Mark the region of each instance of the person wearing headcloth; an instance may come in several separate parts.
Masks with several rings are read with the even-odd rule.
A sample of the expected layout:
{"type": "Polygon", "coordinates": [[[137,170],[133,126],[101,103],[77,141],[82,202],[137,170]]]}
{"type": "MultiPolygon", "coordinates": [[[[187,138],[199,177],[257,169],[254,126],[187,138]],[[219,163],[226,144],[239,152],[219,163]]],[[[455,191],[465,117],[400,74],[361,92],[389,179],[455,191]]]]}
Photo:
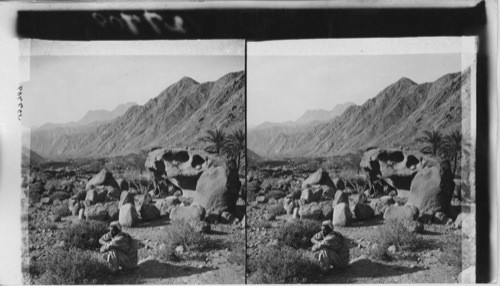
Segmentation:
{"type": "Polygon", "coordinates": [[[323,222],[321,227],[321,231],[314,235],[310,241],[314,244],[311,250],[317,252],[315,256],[319,261],[323,271],[328,271],[331,269],[343,269],[347,267],[349,262],[349,250],[347,242],[341,234],[334,231],[334,227],[332,222],[328,220],[323,222]]]}
{"type": "Polygon", "coordinates": [[[137,266],[138,256],[137,249],[133,240],[130,235],[122,231],[122,227],[118,221],[113,221],[109,227],[109,232],[105,234],[98,240],[101,245],[100,252],[104,253],[104,259],[110,264],[111,272],[117,272],[120,268],[124,270],[129,270],[133,269],[137,266]]]}

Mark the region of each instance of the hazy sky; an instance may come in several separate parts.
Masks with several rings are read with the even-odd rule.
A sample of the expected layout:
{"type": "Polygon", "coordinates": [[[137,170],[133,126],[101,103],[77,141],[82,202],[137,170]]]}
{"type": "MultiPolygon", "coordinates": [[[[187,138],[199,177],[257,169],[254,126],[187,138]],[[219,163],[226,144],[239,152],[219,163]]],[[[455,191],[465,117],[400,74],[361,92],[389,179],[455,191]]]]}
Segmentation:
{"type": "Polygon", "coordinates": [[[47,122],[58,123],[64,123],[81,119],[90,110],[95,110],[99,109],[112,110],[119,104],[130,102],[134,102],[141,105],[150,99],[155,97],[163,90],[183,77],[188,76],[199,82],[213,81],[230,72],[244,70],[244,56],[220,56],[32,56],[30,60],[30,81],[25,83],[23,87],[23,124],[32,127],[40,126],[47,122]]]}
{"type": "Polygon", "coordinates": [[[353,102],[359,105],[402,77],[407,77],[418,83],[434,81],[445,74],[462,70],[460,54],[393,55],[322,56],[292,56],[253,56],[249,53],[247,61],[247,73],[248,77],[247,98],[248,126],[253,127],[265,121],[276,122],[295,121],[308,109],[322,109],[331,110],[335,105],[346,102],[353,102]]]}

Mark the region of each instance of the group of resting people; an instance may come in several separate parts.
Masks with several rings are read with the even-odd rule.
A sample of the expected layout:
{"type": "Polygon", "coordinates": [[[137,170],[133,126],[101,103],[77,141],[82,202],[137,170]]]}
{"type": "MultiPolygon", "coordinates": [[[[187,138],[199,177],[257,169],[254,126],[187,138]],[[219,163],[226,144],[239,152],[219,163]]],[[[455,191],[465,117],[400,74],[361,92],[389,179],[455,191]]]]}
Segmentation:
{"type": "MultiPolygon", "coordinates": [[[[102,245],[99,252],[104,253],[104,258],[108,263],[112,272],[116,273],[120,270],[132,270],[136,268],[138,260],[137,249],[132,237],[128,234],[122,231],[122,228],[119,222],[115,221],[110,224],[108,233],[104,234],[98,241],[102,245]]],[[[321,231],[314,235],[311,239],[313,245],[311,250],[316,252],[315,258],[318,259],[321,267],[324,272],[329,272],[333,270],[343,269],[347,267],[349,262],[349,249],[346,241],[342,235],[334,230],[333,222],[329,221],[324,221],[321,227],[321,231]]]]}

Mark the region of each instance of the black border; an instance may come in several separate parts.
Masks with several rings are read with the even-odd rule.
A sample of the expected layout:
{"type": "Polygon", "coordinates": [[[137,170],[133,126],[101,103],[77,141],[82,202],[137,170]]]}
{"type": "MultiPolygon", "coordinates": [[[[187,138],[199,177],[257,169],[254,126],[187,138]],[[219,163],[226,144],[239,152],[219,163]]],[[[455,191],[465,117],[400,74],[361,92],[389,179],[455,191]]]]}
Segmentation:
{"type": "Polygon", "coordinates": [[[477,96],[476,195],[477,246],[476,271],[476,281],[480,283],[489,282],[496,278],[490,263],[496,254],[490,251],[490,226],[491,218],[489,184],[489,165],[495,163],[489,159],[490,138],[491,138],[488,106],[496,102],[489,102],[488,94],[491,84],[487,78],[493,71],[489,63],[497,58],[493,55],[488,54],[488,45],[497,39],[489,39],[486,34],[487,19],[485,1],[469,8],[451,8],[343,9],[242,9],[150,10],[163,16],[167,21],[176,15],[183,18],[188,28],[186,33],[176,33],[166,32],[159,35],[144,27],[140,34],[134,35],[112,26],[104,28],[94,21],[91,13],[99,13],[107,17],[116,16],[123,12],[139,15],[145,11],[140,9],[130,10],[32,11],[18,11],[16,31],[19,38],[31,38],[53,40],[147,40],[170,39],[244,39],[248,41],[257,41],[295,39],[357,38],[452,36],[478,36],[477,73],[477,96]]]}

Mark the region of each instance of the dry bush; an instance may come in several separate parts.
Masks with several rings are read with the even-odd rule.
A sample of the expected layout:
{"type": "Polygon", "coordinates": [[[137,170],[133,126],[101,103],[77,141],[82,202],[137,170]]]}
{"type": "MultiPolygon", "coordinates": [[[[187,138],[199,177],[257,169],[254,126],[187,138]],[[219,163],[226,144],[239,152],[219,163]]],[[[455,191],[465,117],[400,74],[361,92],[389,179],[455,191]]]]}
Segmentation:
{"type": "Polygon", "coordinates": [[[309,279],[317,275],[320,270],[318,262],[293,249],[286,247],[280,249],[274,248],[270,248],[256,255],[249,257],[247,265],[247,271],[251,276],[252,283],[263,284],[278,284],[304,282],[303,278],[309,279]]]}
{"type": "Polygon", "coordinates": [[[100,247],[99,240],[101,236],[108,232],[108,224],[100,221],[91,220],[87,221],[83,221],[73,224],[69,227],[63,230],[62,237],[63,241],[69,246],[71,246],[83,249],[89,249],[93,250],[100,247]]]}
{"type": "Polygon", "coordinates": [[[286,214],[286,211],[281,203],[279,203],[270,207],[268,213],[269,211],[269,214],[277,216],[286,214]]]}
{"type": "Polygon", "coordinates": [[[297,220],[295,221],[286,223],[286,224],[281,226],[277,231],[277,237],[280,243],[287,245],[296,249],[301,248],[308,248],[312,246],[311,238],[318,232],[322,229],[319,222],[312,220],[297,220]]]}
{"type": "Polygon", "coordinates": [[[58,206],[53,209],[53,213],[56,215],[63,217],[71,215],[71,211],[70,211],[68,206],[66,204],[58,206]]]}
{"type": "Polygon", "coordinates": [[[182,221],[173,221],[167,228],[164,234],[163,240],[169,244],[174,248],[182,244],[188,251],[206,251],[215,249],[219,249],[223,246],[220,241],[212,238],[209,236],[196,230],[192,225],[186,222],[182,221]]]}
{"type": "Polygon", "coordinates": [[[382,248],[386,250],[388,246],[394,245],[398,246],[399,249],[413,251],[423,247],[424,243],[422,239],[415,233],[409,232],[401,220],[386,220],[382,226],[381,225],[379,231],[374,240],[382,248]]]}
{"type": "Polygon", "coordinates": [[[41,277],[35,280],[36,284],[45,284],[50,285],[59,284],[101,284],[105,282],[105,278],[110,272],[106,262],[102,259],[98,258],[98,254],[87,251],[69,251],[57,250],[47,256],[45,260],[37,261],[30,263],[29,270],[30,279],[32,280],[39,276],[41,277]]]}

